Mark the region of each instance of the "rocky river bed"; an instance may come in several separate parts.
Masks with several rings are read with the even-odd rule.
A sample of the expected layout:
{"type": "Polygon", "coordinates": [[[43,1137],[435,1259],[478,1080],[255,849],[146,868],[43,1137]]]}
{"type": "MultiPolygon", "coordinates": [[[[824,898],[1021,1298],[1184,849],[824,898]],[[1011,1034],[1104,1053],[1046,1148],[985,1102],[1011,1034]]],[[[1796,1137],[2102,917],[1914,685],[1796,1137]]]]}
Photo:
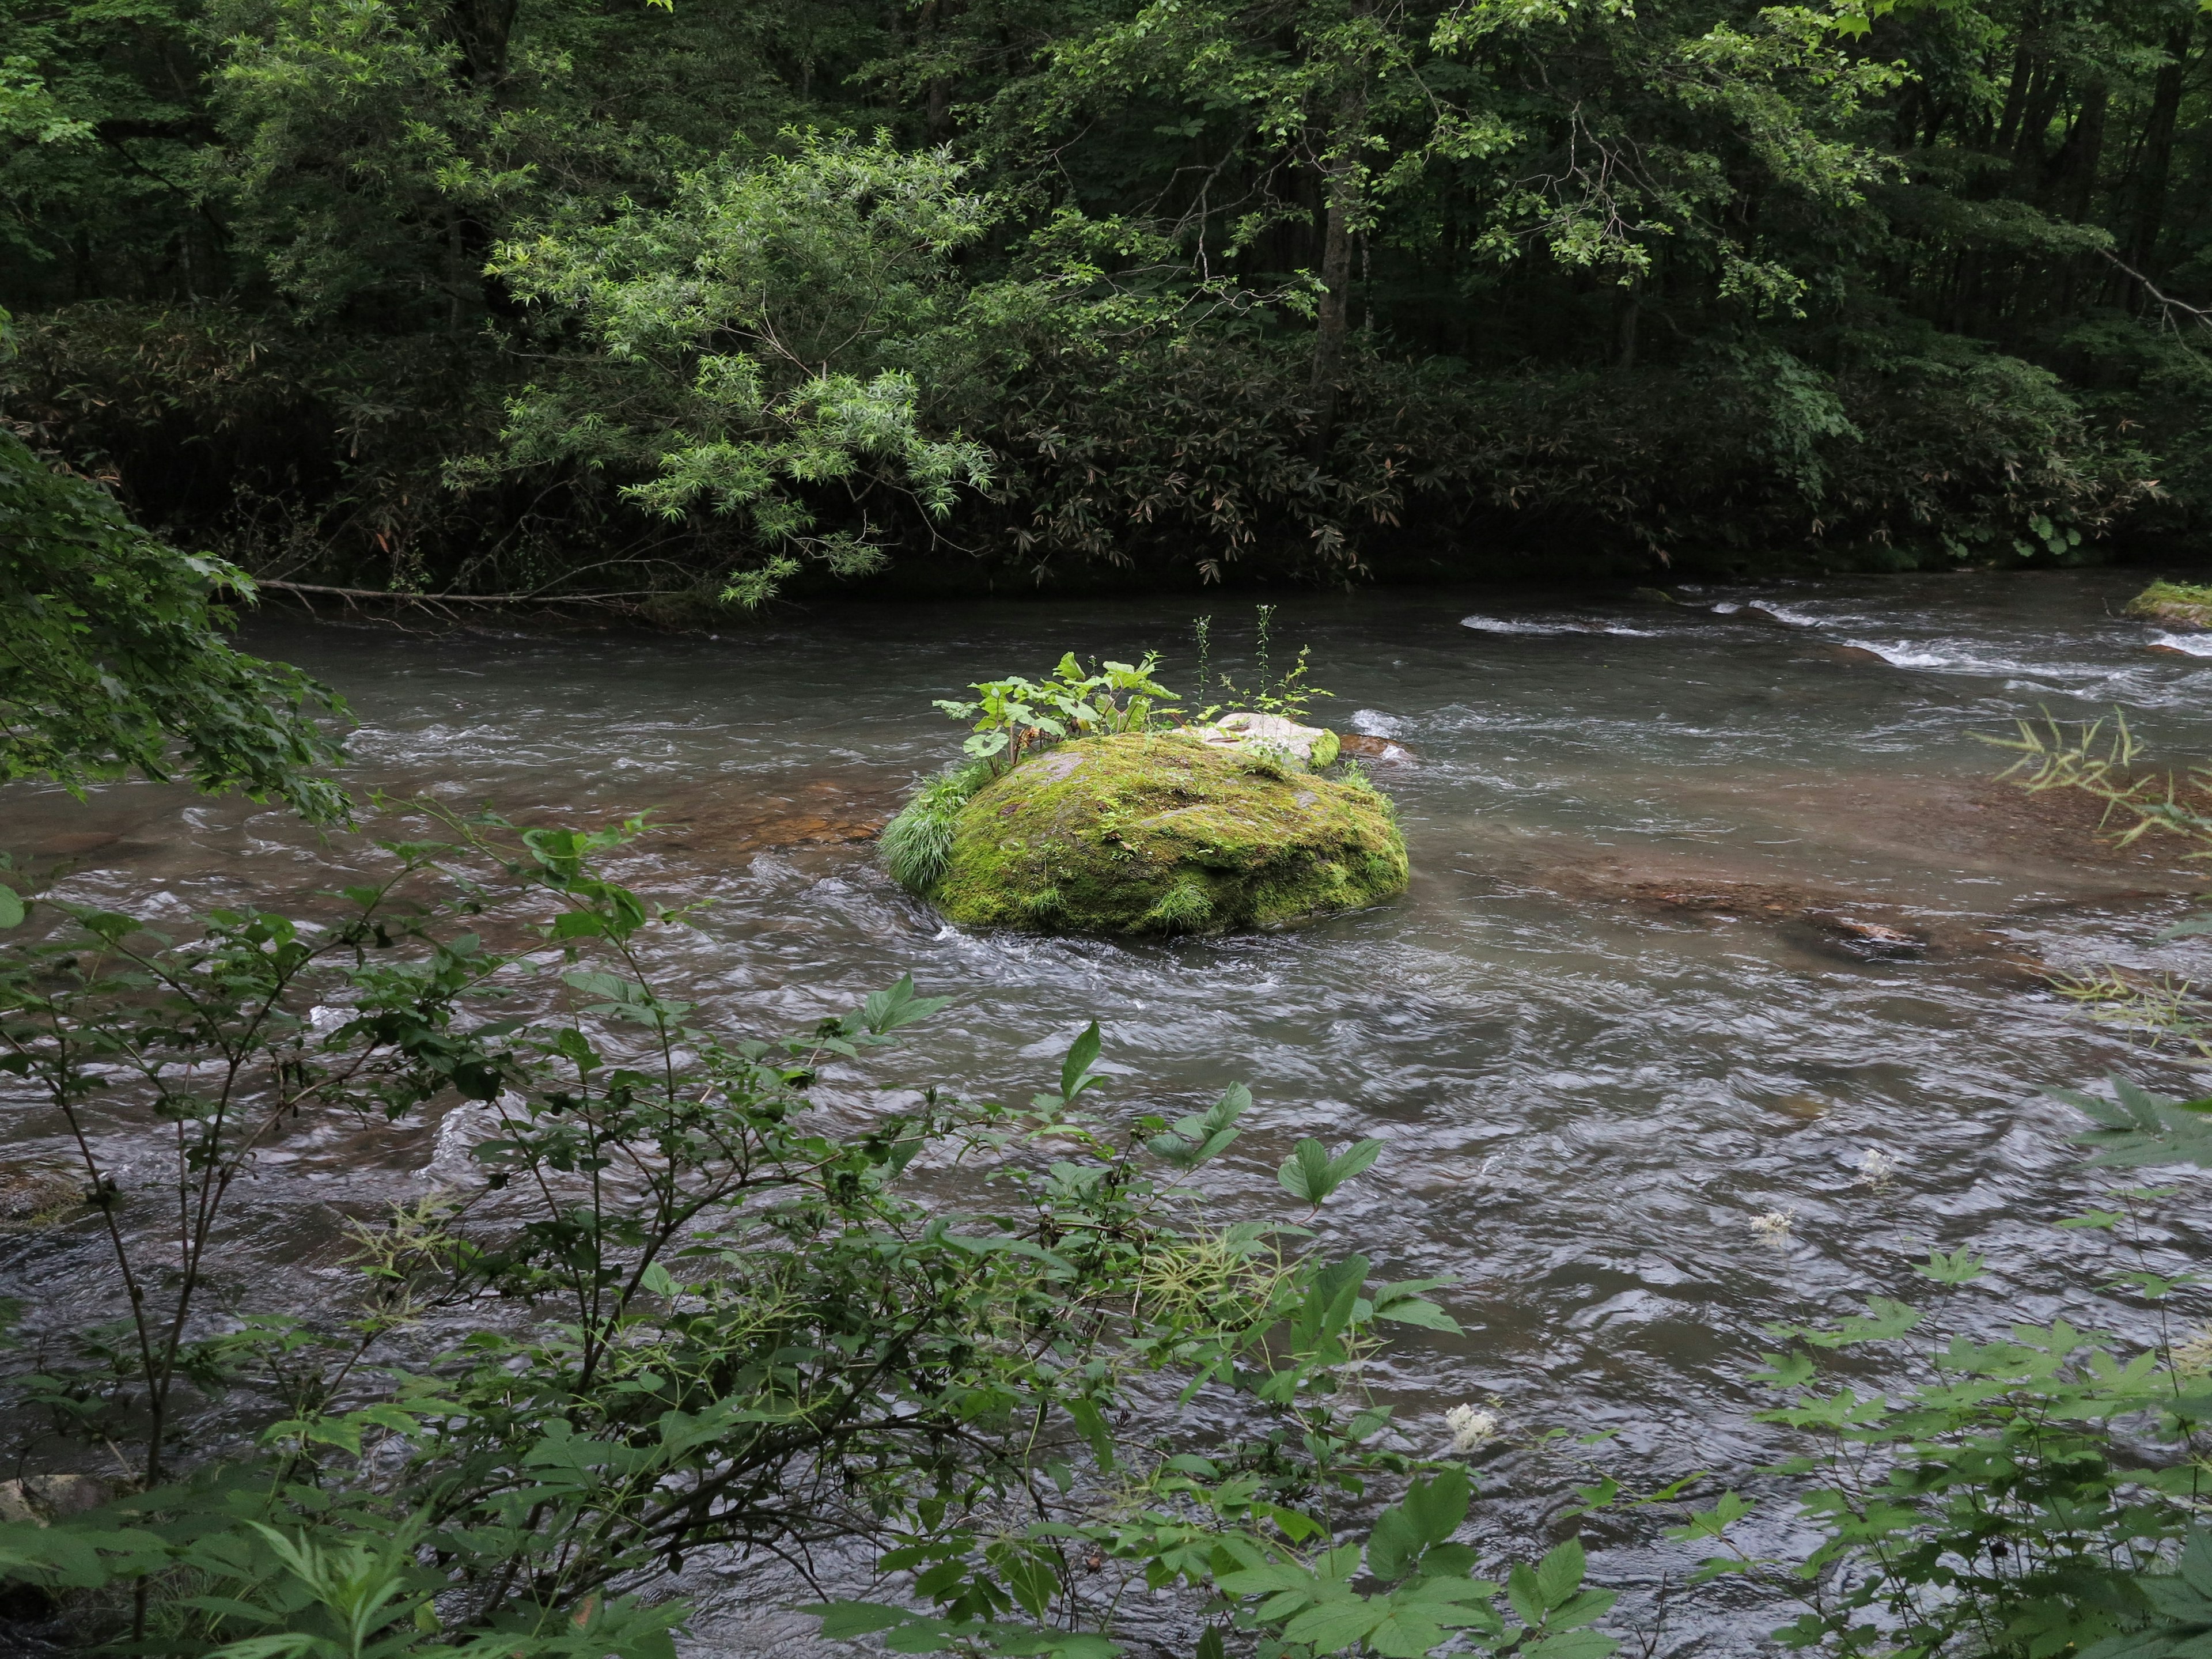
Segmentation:
{"type": "MultiPolygon", "coordinates": [[[[641,886],[712,902],[672,948],[688,985],[732,1025],[763,1031],[810,1020],[906,973],[955,1002],[891,1067],[902,1079],[1026,1097],[1086,1020],[1100,1019],[1121,1103],[1176,1113],[1244,1079],[1258,1098],[1245,1138],[1207,1176],[1224,1213],[1279,1213],[1273,1168],[1299,1137],[1384,1139],[1382,1162],[1331,1209],[1329,1233],[1391,1278],[1442,1275],[1463,1336],[1413,1333],[1370,1371],[1411,1436],[1442,1445],[1448,1407],[1489,1401],[1507,1429],[1484,1465],[1502,1534],[1544,1528],[1576,1469],[1604,1466],[1638,1483],[1759,1463],[1776,1448],[1749,1378],[1767,1323],[1835,1316],[1869,1294],[1910,1295],[1912,1261],[1931,1246],[1988,1252],[1996,1273],[1964,1303],[1969,1320],[2027,1315],[2140,1333],[2144,1310],[2107,1292],[2097,1243],[2049,1227],[2102,1186],[2064,1142],[2075,1120],[2038,1091],[2120,1070],[2160,1087],[2186,1085],[2188,1068],[2087,1021],[2048,981],[2103,963],[2201,974],[2206,946],[2152,941],[2203,882],[2174,844],[2102,845],[2093,810],[1993,781],[2016,718],[2091,719],[2121,706],[2162,760],[2212,756],[2212,658],[2118,612],[2141,576],[2094,572],[1919,577],[1674,592],[1679,604],[1417,590],[1285,599],[1275,637],[1312,646],[1323,722],[1369,740],[1370,772],[1395,798],[1414,872],[1401,899],[1284,933],[1133,943],[998,935],[951,928],[875,867],[870,840],[915,779],[957,752],[958,732],[929,705],[976,678],[1046,669],[1066,650],[1130,659],[1158,648],[1168,684],[1188,683],[1192,611],[1213,611],[1218,653],[1238,639],[1242,602],[1035,602],[794,612],[725,638],[443,636],[286,626],[252,637],[342,689],[361,717],[359,783],[550,822],[656,810],[628,866],[641,886]],[[1535,1437],[1553,1426],[1615,1437],[1572,1458],[1535,1437]],[[1869,1150],[1895,1168],[1880,1184],[1863,1177],[1869,1150]]],[[[131,784],[79,801],[17,785],[0,799],[0,841],[78,898],[159,916],[246,895],[279,902],[334,884],[367,855],[266,809],[131,784]]],[[[235,1237],[258,1291],[309,1305],[338,1281],[337,1219],[456,1175],[435,1124],[304,1134],[264,1158],[235,1237]]],[[[85,1228],[26,1226],[0,1241],[0,1291],[33,1301],[58,1281],[109,1296],[100,1242],[85,1228]]],[[[757,1651],[786,1639],[757,1583],[696,1567],[703,1651],[757,1651]]],[[[1599,1572],[1645,1612],[1682,1564],[1648,1520],[1600,1528],[1599,1572]]],[[[1761,1624],[1717,1591],[1669,1613],[1671,1635],[1747,1647],[1761,1624]]],[[[2203,1261],[2208,1212],[2194,1176],[2152,1242],[2154,1263],[2203,1261]]],[[[10,1157],[34,1171],[60,1155],[56,1123],[20,1103],[4,1119],[10,1157]]]]}

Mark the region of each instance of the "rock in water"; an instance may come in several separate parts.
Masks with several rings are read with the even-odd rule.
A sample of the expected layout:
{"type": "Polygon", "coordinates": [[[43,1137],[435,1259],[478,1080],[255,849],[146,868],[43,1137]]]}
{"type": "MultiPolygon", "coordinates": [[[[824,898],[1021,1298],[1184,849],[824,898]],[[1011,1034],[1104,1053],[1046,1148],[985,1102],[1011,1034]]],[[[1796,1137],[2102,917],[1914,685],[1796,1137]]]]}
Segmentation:
{"type": "Polygon", "coordinates": [[[1371,903],[1402,890],[1408,878],[1407,856],[1388,800],[1370,787],[1313,776],[1271,755],[1217,747],[1177,734],[1121,735],[1073,741],[1030,760],[981,789],[958,811],[949,860],[927,895],[949,918],[963,925],[1060,933],[1206,933],[1293,922],[1318,914],[1371,903]]]}
{"type": "Polygon", "coordinates": [[[2126,616],[2185,630],[2212,630],[2212,586],[2157,580],[2136,595],[2125,608],[2126,616]]]}
{"type": "Polygon", "coordinates": [[[1319,771],[1333,763],[1340,753],[1340,739],[1328,729],[1304,726],[1282,716],[1256,712],[1238,712],[1224,716],[1212,726],[1194,728],[1195,736],[1211,746],[1259,750],[1274,750],[1319,771]]]}

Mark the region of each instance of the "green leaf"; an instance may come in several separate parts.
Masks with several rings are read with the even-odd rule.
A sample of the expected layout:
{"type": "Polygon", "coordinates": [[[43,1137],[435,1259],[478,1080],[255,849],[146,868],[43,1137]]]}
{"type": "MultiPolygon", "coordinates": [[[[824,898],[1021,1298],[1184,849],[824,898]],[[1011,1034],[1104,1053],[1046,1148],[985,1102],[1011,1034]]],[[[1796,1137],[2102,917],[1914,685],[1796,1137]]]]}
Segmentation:
{"type": "Polygon", "coordinates": [[[1412,1520],[1424,1545],[1440,1544],[1448,1540],[1464,1521],[1472,1498],[1472,1480],[1464,1468],[1455,1466],[1445,1468],[1426,1480],[1416,1480],[1409,1488],[1402,1506],[1412,1520]]]}
{"type": "Polygon", "coordinates": [[[1422,1536],[1419,1525],[1402,1505],[1390,1507],[1376,1518],[1366,1547],[1365,1560],[1368,1572],[1384,1583],[1394,1583],[1410,1573],[1427,1540],[1422,1536]]]}
{"type": "Polygon", "coordinates": [[[1547,1611],[1561,1607],[1577,1591],[1586,1571],[1585,1552],[1579,1538],[1570,1538],[1549,1551],[1534,1570],[1534,1588],[1547,1611]]]}
{"type": "Polygon", "coordinates": [[[1371,1139],[1358,1143],[1333,1158],[1317,1139],[1307,1139],[1298,1142],[1279,1171],[1279,1182],[1294,1197],[1317,1206],[1345,1182],[1372,1165],[1382,1149],[1383,1142],[1371,1139]]]}
{"type": "Polygon", "coordinates": [[[1985,1259],[1962,1248],[1949,1254],[1932,1250],[1927,1262],[1915,1265],[1914,1272],[1938,1282],[1953,1285],[1967,1283],[1981,1276],[1985,1270],[1985,1259]]]}
{"type": "Polygon", "coordinates": [[[1368,1646],[1386,1659],[1421,1659],[1444,1641],[1445,1631],[1437,1623],[1413,1608],[1395,1608],[1367,1635],[1368,1646]]]}
{"type": "Polygon", "coordinates": [[[1073,1101],[1096,1080],[1091,1076],[1091,1067],[1098,1057],[1103,1045],[1099,1025],[1095,1018],[1075,1040],[1064,1060],[1060,1074],[1060,1092],[1063,1101],[1073,1101]]]}
{"type": "Polygon", "coordinates": [[[1389,1615],[1388,1604],[1377,1599],[1354,1597],[1340,1601],[1334,1601],[1300,1613],[1285,1626],[1283,1633],[1285,1639],[1310,1646],[1316,1655],[1334,1654],[1358,1644],[1389,1615]]]}
{"type": "Polygon", "coordinates": [[[1522,1659],[1607,1659],[1620,1647],[1617,1641],[1595,1631],[1584,1629],[1562,1632],[1542,1638],[1519,1650],[1522,1659]]]}
{"type": "Polygon", "coordinates": [[[0,929],[9,928],[20,924],[26,917],[26,906],[16,890],[5,884],[0,884],[0,929]]]}
{"type": "Polygon", "coordinates": [[[1101,1471],[1111,1472],[1115,1466],[1114,1442],[1111,1429],[1095,1400],[1079,1397],[1066,1401],[1066,1409],[1090,1445],[1101,1471]]]}
{"type": "Polygon", "coordinates": [[[1866,1316],[1844,1319],[1832,1332],[1805,1332],[1805,1340],[1817,1346],[1835,1348],[1863,1343],[1893,1340],[1919,1325],[1923,1314],[1909,1304],[1877,1296],[1868,1300],[1866,1316]]]}

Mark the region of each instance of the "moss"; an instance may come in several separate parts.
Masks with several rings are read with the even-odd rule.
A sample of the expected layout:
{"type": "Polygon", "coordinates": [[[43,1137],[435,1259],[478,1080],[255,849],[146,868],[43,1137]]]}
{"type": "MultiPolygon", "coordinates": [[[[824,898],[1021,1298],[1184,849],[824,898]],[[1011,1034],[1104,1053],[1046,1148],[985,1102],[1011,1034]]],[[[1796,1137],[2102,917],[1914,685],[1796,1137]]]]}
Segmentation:
{"type": "Polygon", "coordinates": [[[1363,778],[1342,782],[1270,764],[1267,757],[1208,747],[1179,734],[1126,735],[1077,740],[1032,758],[974,793],[957,811],[948,860],[927,896],[962,925],[1072,933],[1179,933],[1274,925],[1379,901],[1402,890],[1409,876],[1404,846],[1386,799],[1363,778]]]}
{"type": "Polygon", "coordinates": [[[2156,580],[2129,603],[2125,615],[2185,629],[2212,629],[2212,586],[2156,580]]]}

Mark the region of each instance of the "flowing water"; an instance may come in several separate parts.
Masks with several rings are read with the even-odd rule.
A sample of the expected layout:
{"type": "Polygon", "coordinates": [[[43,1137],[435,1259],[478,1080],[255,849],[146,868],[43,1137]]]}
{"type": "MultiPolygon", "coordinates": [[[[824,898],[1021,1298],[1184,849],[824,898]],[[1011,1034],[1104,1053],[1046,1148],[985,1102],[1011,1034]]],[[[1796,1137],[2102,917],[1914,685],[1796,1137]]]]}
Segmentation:
{"type": "MultiPolygon", "coordinates": [[[[638,880],[713,901],[678,951],[693,986],[744,1028],[773,1031],[843,1006],[903,973],[954,1001],[897,1065],[975,1093],[1025,1098],[1087,1019],[1100,1019],[1120,1104],[1179,1114],[1245,1079],[1258,1103],[1208,1187],[1224,1213],[1281,1214],[1273,1169],[1298,1138],[1382,1138],[1383,1160],[1328,1211],[1329,1243],[1367,1251],[1382,1277],[1442,1276],[1464,1335],[1397,1340],[1370,1375],[1415,1443],[1441,1449],[1446,1407],[1494,1401],[1510,1441],[1486,1461],[1496,1538],[1534,1547],[1577,1457],[1640,1485],[1771,1455],[1752,1370],[1768,1324],[1837,1316],[1869,1294],[1915,1295],[1911,1264],[1932,1247],[1987,1251],[1996,1272],[1955,1304],[1969,1324],[2059,1316],[2140,1338],[2151,1316],[2105,1284],[2101,1238],[2050,1228],[2102,1187],[2064,1141],[2079,1121],[2037,1091],[2123,1070],[2157,1086],[2187,1081],[2179,1060],[2133,1049],[2045,989],[2048,971],[2101,963],[2199,970],[2204,946],[2151,942],[2194,889],[2175,848],[2100,848],[2085,817],[1990,781],[2005,757],[1977,739],[2044,710],[2071,720],[2124,706],[2162,759],[2212,756],[2212,660],[2113,614],[2140,577],[2082,573],[1962,575],[1689,591],[1681,607],[1429,590],[1285,599],[1277,644],[1311,644],[1328,723],[1397,744],[1371,770],[1397,799],[1416,873],[1401,900],[1275,935],[1137,944],[975,935],[949,927],[877,871],[866,836],[958,735],[929,705],[987,672],[1042,671],[1066,650],[1128,659],[1155,647],[1187,684],[1190,602],[1039,602],[826,610],[720,639],[422,637],[331,628],[265,629],[251,641],[339,686],[361,717],[359,781],[569,821],[656,806],[668,826],[640,843],[638,880]],[[1525,1444],[1551,1426],[1616,1437],[1575,1456],[1525,1444]],[[1859,1175],[1869,1149],[1896,1161],[1886,1186],[1859,1175]]],[[[137,784],[70,799],[18,785],[0,795],[0,844],[66,870],[64,892],[153,914],[329,884],[360,853],[324,844],[276,811],[137,784]]],[[[335,1274],[335,1216],[422,1189],[453,1161],[428,1128],[303,1138],[265,1159],[240,1214],[257,1291],[312,1301],[335,1274]]],[[[95,1236],[83,1226],[0,1242],[1,1290],[47,1301],[34,1341],[111,1293],[95,1236]]],[[[1682,1570],[1649,1517],[1596,1526],[1601,1571],[1647,1621],[1662,1576],[1682,1570]]],[[[1778,1619],[1710,1593],[1669,1613],[1668,1639],[1737,1649],[1778,1619]]],[[[705,1579],[702,1652],[759,1651],[784,1625],[705,1579]]],[[[2153,1235],[2155,1261],[2204,1259],[2196,1187],[2153,1235]]],[[[19,1155],[52,1151],[57,1124],[24,1105],[6,1123],[19,1155]]],[[[1213,601],[1224,647],[1249,641],[1243,602],[1213,601]]]]}

